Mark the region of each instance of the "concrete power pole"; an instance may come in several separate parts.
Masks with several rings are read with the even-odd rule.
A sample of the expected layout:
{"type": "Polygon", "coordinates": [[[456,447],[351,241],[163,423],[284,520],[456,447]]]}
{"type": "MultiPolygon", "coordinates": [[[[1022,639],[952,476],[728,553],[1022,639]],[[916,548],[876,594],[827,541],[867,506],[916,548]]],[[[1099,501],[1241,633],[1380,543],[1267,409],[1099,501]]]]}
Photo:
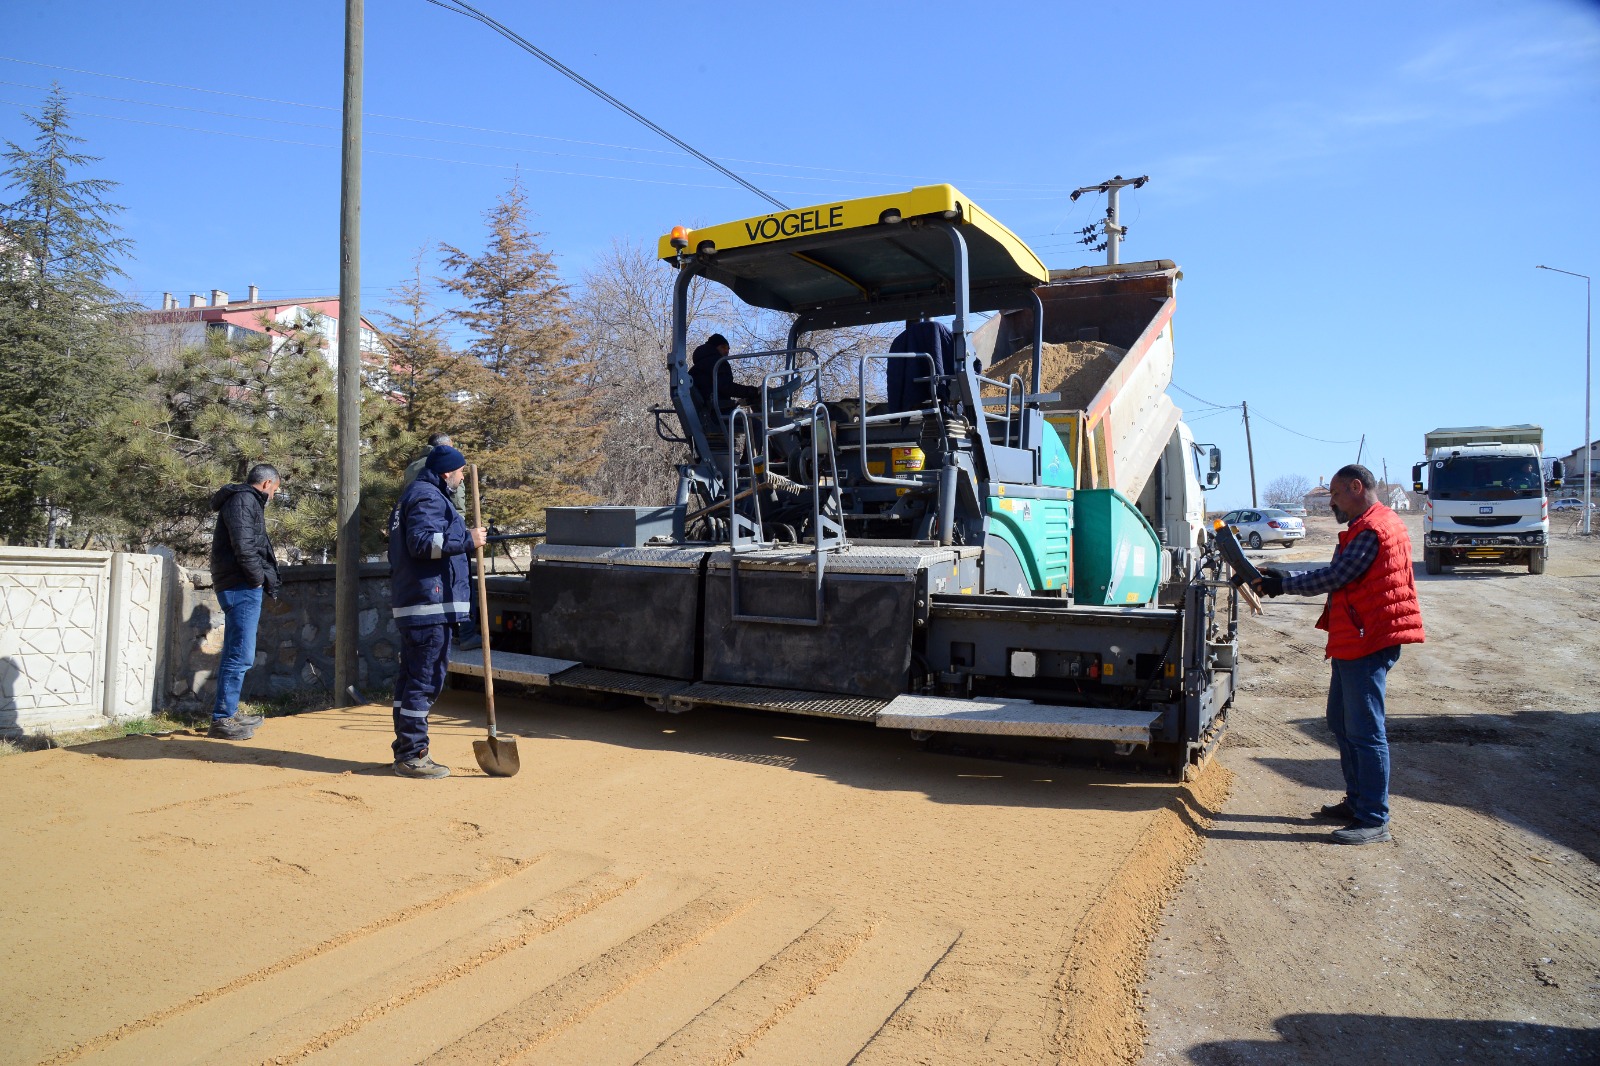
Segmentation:
{"type": "Polygon", "coordinates": [[[361,388],[360,229],[361,154],[363,78],[364,0],[346,0],[341,190],[339,347],[337,370],[337,518],[335,613],[335,703],[344,706],[354,705],[358,676],[358,644],[360,536],[359,532],[361,388]]]}
{"type": "Polygon", "coordinates": [[[1253,458],[1253,447],[1250,429],[1247,402],[1242,401],[1243,417],[1247,443],[1247,455],[1250,472],[1252,508],[1259,506],[1257,500],[1256,475],[1253,458]]]}
{"type": "MultiPolygon", "coordinates": [[[[1125,187],[1141,188],[1149,180],[1147,175],[1132,179],[1125,179],[1119,174],[1112,179],[1096,185],[1079,188],[1069,195],[1074,202],[1084,193],[1099,192],[1107,195],[1107,214],[1098,226],[1104,241],[1095,248],[1106,250],[1108,266],[1120,263],[1120,243],[1128,231],[1120,223],[1120,190],[1125,187]]],[[[1081,231],[1084,235],[1083,244],[1094,246],[1096,226],[1090,226],[1081,231]]]]}

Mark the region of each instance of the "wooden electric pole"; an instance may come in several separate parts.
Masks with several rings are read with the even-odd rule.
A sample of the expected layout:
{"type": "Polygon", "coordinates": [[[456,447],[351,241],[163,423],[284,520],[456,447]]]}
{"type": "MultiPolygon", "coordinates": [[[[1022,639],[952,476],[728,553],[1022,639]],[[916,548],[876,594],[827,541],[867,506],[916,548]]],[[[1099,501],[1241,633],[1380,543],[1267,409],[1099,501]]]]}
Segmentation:
{"type": "Polygon", "coordinates": [[[1251,507],[1259,506],[1257,499],[1256,476],[1253,458],[1253,448],[1251,437],[1247,402],[1242,401],[1243,418],[1247,444],[1247,454],[1249,463],[1252,499],[1251,507]]]}
{"type": "Polygon", "coordinates": [[[346,0],[341,191],[340,274],[337,379],[337,518],[335,616],[334,697],[337,705],[348,706],[357,702],[360,539],[359,515],[360,483],[361,361],[360,260],[360,215],[364,0],[346,0]]]}

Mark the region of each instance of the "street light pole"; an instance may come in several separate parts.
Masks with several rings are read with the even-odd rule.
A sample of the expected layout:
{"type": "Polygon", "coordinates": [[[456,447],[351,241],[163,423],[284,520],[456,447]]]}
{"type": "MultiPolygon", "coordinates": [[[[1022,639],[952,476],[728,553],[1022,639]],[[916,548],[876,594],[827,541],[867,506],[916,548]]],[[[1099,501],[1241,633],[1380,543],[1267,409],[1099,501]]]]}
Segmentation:
{"type": "Polygon", "coordinates": [[[1591,276],[1540,264],[1537,268],[1584,279],[1586,284],[1586,368],[1585,391],[1584,466],[1585,484],[1582,532],[1584,536],[1591,535],[1592,485],[1592,441],[1590,424],[1591,406],[1592,330],[1592,281],[1591,276]]]}

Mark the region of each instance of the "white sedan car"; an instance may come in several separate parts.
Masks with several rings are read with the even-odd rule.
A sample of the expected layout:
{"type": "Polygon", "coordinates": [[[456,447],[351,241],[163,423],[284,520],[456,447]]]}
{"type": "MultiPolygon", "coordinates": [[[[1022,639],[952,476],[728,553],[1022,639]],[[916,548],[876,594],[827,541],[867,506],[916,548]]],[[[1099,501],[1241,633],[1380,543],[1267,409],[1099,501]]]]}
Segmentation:
{"type": "MultiPolygon", "coordinates": [[[[1549,509],[1553,512],[1572,510],[1582,511],[1584,506],[1583,499],[1576,497],[1567,497],[1552,501],[1549,509]]],[[[1591,508],[1600,508],[1600,504],[1591,504],[1591,508]]]]}
{"type": "Polygon", "coordinates": [[[1277,508],[1257,508],[1232,511],[1223,516],[1223,521],[1230,526],[1237,537],[1251,548],[1260,549],[1266,543],[1277,542],[1287,547],[1305,536],[1304,521],[1277,508]]]}

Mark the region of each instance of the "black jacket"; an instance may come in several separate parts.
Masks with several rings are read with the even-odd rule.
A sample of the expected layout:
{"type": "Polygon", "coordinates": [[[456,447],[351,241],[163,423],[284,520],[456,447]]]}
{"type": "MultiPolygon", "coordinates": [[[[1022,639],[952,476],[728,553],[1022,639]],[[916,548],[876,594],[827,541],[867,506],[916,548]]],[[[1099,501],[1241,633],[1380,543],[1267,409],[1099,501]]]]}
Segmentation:
{"type": "Polygon", "coordinates": [[[703,406],[709,407],[715,380],[718,407],[721,414],[727,415],[740,399],[754,403],[760,400],[760,391],[758,387],[738,383],[735,379],[730,365],[724,362],[717,366],[717,362],[721,357],[717,349],[707,342],[697,347],[692,354],[689,374],[694,387],[703,406]]]}
{"type": "MultiPolygon", "coordinates": [[[[928,365],[919,359],[892,359],[887,361],[887,397],[889,411],[913,411],[929,406],[936,392],[938,399],[947,401],[951,396],[948,387],[942,384],[935,390],[927,383],[918,383],[916,379],[928,377],[928,365]]],[[[890,353],[923,353],[933,357],[936,373],[949,376],[956,374],[954,337],[950,329],[937,321],[913,321],[892,341],[890,353]]]]}
{"type": "Polygon", "coordinates": [[[264,492],[245,484],[229,484],[218,490],[211,498],[210,506],[218,515],[211,548],[211,570],[214,587],[220,591],[242,588],[263,587],[267,595],[275,595],[280,584],[273,548],[267,534],[263,510],[269,499],[264,492]]]}

